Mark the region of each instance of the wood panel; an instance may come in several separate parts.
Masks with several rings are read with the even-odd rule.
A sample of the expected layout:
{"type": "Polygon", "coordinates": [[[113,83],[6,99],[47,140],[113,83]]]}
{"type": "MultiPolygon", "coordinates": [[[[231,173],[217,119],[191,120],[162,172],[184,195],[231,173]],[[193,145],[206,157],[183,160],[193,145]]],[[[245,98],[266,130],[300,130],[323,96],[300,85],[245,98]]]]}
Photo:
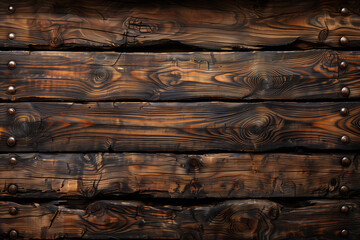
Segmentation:
{"type": "Polygon", "coordinates": [[[88,0],[73,1],[69,0],[20,0],[13,3],[16,8],[15,12],[10,14],[7,10],[9,2],[4,0],[0,4],[0,47],[28,47],[63,48],[76,46],[105,48],[159,45],[170,41],[206,49],[254,49],[269,46],[294,46],[298,48],[326,47],[324,46],[339,47],[339,38],[345,34],[349,39],[349,45],[358,47],[360,43],[359,24],[359,3],[355,1],[322,0],[318,1],[307,0],[299,1],[261,1],[229,0],[220,2],[183,0],[165,1],[156,0],[151,2],[140,0],[136,1],[88,0]],[[349,8],[349,15],[343,16],[338,12],[344,6],[349,8]],[[8,40],[8,33],[13,31],[16,35],[15,40],[8,40]]]}
{"type": "Polygon", "coordinates": [[[210,102],[172,103],[105,102],[89,103],[58,103],[35,102],[31,103],[0,103],[0,129],[1,151],[10,152],[30,151],[51,152],[121,151],[144,152],[168,152],[191,151],[265,151],[289,148],[300,148],[330,150],[359,150],[360,140],[360,104],[356,102],[289,103],[283,102],[237,103],[210,102]],[[10,147],[5,144],[9,136],[14,136],[17,141],[15,146],[10,147]],[[349,116],[342,116],[339,110],[344,107],[348,108],[349,116]],[[343,143],[340,139],[345,134],[349,139],[349,143],[343,143]],[[11,106],[17,112],[13,115],[8,115],[8,110],[11,106]]]}
{"type": "Polygon", "coordinates": [[[109,153],[87,154],[43,154],[30,153],[26,154],[0,154],[0,197],[33,198],[56,198],[65,197],[70,198],[107,197],[117,195],[138,194],[142,196],[181,198],[204,198],[208,197],[217,198],[253,197],[323,197],[354,196],[360,193],[360,176],[358,168],[358,156],[353,154],[229,154],[186,155],[182,154],[141,154],[131,153],[115,154],[109,153]],[[7,190],[14,183],[18,189],[17,194],[9,194],[7,190]],[[352,163],[348,166],[341,166],[341,160],[345,155],[352,163]],[[350,189],[349,194],[341,194],[339,188],[345,185],[350,189]],[[17,157],[17,165],[9,165],[9,157],[17,157]]]}
{"type": "Polygon", "coordinates": [[[153,101],[215,99],[219,100],[254,99],[344,99],[340,92],[341,87],[346,84],[351,90],[350,98],[360,98],[360,78],[338,79],[339,69],[338,57],[339,51],[317,50],[316,51],[280,52],[207,52],[185,53],[126,53],[104,52],[34,52],[22,51],[0,52],[0,99],[4,100],[21,101],[35,100],[98,101],[130,100],[153,101]],[[10,70],[7,65],[10,60],[16,61],[17,69],[10,70]],[[16,94],[12,95],[7,93],[7,88],[11,85],[16,87],[16,94]]]}
{"type": "Polygon", "coordinates": [[[21,205],[11,202],[0,202],[0,236],[5,237],[8,232],[13,229],[17,230],[20,237],[35,239],[41,238],[46,239],[66,238],[111,239],[127,238],[160,239],[342,239],[340,233],[344,228],[350,233],[346,239],[360,239],[360,227],[359,200],[351,200],[334,201],[326,200],[314,200],[295,202],[291,205],[283,205],[267,200],[243,200],[241,201],[230,201],[212,205],[189,206],[191,207],[167,205],[163,206],[144,204],[140,202],[124,201],[99,201],[86,205],[81,205],[64,201],[27,205],[21,205]],[[8,213],[10,207],[18,207],[18,214],[14,216],[8,213]],[[350,209],[348,214],[341,213],[340,208],[344,205],[350,209]]]}

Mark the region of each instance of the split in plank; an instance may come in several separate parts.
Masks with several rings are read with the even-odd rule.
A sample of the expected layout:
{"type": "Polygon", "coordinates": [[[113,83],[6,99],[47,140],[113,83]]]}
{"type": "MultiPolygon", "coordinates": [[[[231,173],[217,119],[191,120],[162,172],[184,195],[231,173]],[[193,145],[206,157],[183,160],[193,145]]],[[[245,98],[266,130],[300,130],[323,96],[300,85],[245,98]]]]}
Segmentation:
{"type": "Polygon", "coordinates": [[[346,229],[349,233],[347,239],[356,240],[360,238],[360,227],[359,200],[314,200],[297,202],[293,201],[290,205],[281,204],[267,200],[251,200],[229,201],[213,205],[205,205],[188,207],[167,205],[147,205],[140,202],[126,201],[99,201],[89,204],[76,205],[67,201],[56,201],[47,203],[27,205],[21,205],[11,202],[0,202],[0,237],[5,238],[10,230],[18,230],[19,237],[29,239],[85,238],[92,239],[117,239],[121,238],[166,239],[255,239],[269,239],[273,240],[292,239],[341,239],[341,230],[346,229]],[[18,215],[10,215],[9,210],[12,206],[18,209],[18,215]],[[350,210],[347,214],[339,212],[342,206],[346,206],[350,210]]]}
{"type": "Polygon", "coordinates": [[[290,197],[337,197],[341,195],[346,197],[359,195],[360,189],[360,176],[358,168],[359,155],[351,154],[280,154],[276,153],[266,154],[235,154],[231,153],[221,154],[191,155],[177,154],[104,153],[92,154],[45,154],[29,153],[27,154],[0,154],[0,197],[33,198],[77,198],[103,196],[114,196],[130,194],[138,194],[142,196],[181,198],[203,198],[210,197],[215,198],[290,197]],[[10,194],[7,189],[15,183],[18,190],[16,194],[10,194]],[[347,157],[350,161],[350,165],[341,166],[342,157],[347,157]],[[344,194],[339,192],[342,186],[348,187],[350,193],[344,194]],[[9,160],[12,156],[17,159],[17,165],[10,165],[9,160]]]}
{"type": "Polygon", "coordinates": [[[293,45],[298,48],[310,48],[318,45],[323,46],[340,47],[339,38],[346,35],[349,40],[348,46],[360,47],[360,34],[358,30],[358,24],[360,17],[357,13],[359,5],[358,1],[349,1],[341,2],[333,0],[264,1],[229,0],[220,2],[214,1],[192,1],[188,0],[162,1],[158,0],[148,1],[79,0],[75,1],[67,0],[20,0],[15,2],[16,12],[9,14],[7,10],[9,1],[0,1],[0,46],[13,48],[36,47],[54,48],[79,47],[95,47],[104,48],[158,45],[168,41],[172,41],[187,45],[208,49],[255,49],[266,47],[293,45]],[[339,13],[342,7],[349,7],[349,16],[343,16],[339,13]],[[13,31],[16,35],[14,40],[8,40],[8,33],[13,31]]]}
{"type": "Polygon", "coordinates": [[[351,90],[350,98],[360,98],[360,79],[356,78],[339,79],[339,64],[338,55],[344,52],[325,50],[312,50],[314,51],[282,52],[204,52],[182,53],[126,53],[104,52],[35,52],[22,51],[0,52],[0,99],[16,101],[105,101],[128,100],[152,101],[187,100],[239,100],[264,99],[268,100],[289,99],[345,99],[340,92],[341,87],[345,85],[351,90]],[[15,69],[9,69],[7,63],[12,60],[18,65],[15,69]],[[15,94],[10,94],[6,91],[9,86],[13,86],[17,89],[15,94]]]}
{"type": "Polygon", "coordinates": [[[170,103],[108,102],[86,103],[70,103],[34,102],[30,103],[0,103],[0,142],[0,152],[28,152],[32,151],[47,152],[101,152],[105,151],[126,152],[164,152],[195,151],[267,151],[288,148],[299,148],[330,150],[359,150],[360,140],[360,102],[352,102],[293,103],[285,102],[237,103],[212,102],[170,103]],[[16,138],[16,145],[11,147],[6,145],[7,139],[12,136],[16,138]],[[350,113],[346,116],[341,115],[340,109],[346,107],[350,113]],[[8,115],[8,108],[14,108],[16,112],[12,115],[8,115]],[[342,136],[347,136],[349,142],[345,143],[341,141],[342,136]]]}

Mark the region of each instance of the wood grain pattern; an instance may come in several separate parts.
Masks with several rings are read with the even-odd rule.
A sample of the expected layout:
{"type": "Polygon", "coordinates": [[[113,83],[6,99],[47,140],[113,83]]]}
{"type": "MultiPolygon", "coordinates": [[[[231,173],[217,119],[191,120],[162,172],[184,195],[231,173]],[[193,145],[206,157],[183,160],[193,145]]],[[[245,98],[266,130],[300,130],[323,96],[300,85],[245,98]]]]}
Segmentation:
{"type": "Polygon", "coordinates": [[[68,103],[56,103],[35,102],[31,103],[0,103],[0,137],[1,143],[0,150],[7,152],[31,151],[50,152],[124,151],[139,152],[168,152],[191,151],[265,151],[288,148],[299,148],[330,150],[359,150],[360,138],[360,104],[356,102],[293,103],[279,102],[244,103],[202,102],[192,103],[150,103],[126,102],[68,103]],[[14,136],[17,141],[15,146],[10,147],[5,144],[9,136],[14,136]],[[344,117],[339,112],[342,107],[347,107],[350,114],[344,117]],[[342,143],[339,138],[346,134],[350,139],[348,144],[342,143]],[[15,108],[15,115],[10,116],[6,113],[9,107],[15,108]]]}
{"type": "Polygon", "coordinates": [[[334,201],[328,200],[314,200],[295,202],[291,205],[284,205],[267,200],[248,200],[223,202],[215,205],[186,206],[160,205],[147,205],[140,202],[124,201],[98,201],[85,206],[65,201],[59,201],[39,204],[21,205],[11,202],[0,202],[0,236],[4,238],[11,229],[17,229],[21,238],[41,239],[71,238],[104,239],[134,238],[153,239],[273,239],[341,239],[340,231],[345,228],[349,231],[348,239],[358,240],[360,236],[360,227],[359,200],[351,200],[334,201]],[[10,207],[17,207],[19,212],[15,217],[8,213],[10,207]],[[349,214],[340,213],[340,208],[343,204],[350,208],[349,214]]]}
{"type": "Polygon", "coordinates": [[[73,198],[138,194],[142,196],[181,198],[196,198],[275,197],[338,197],[342,195],[338,189],[345,184],[351,191],[345,197],[358,195],[360,191],[360,176],[358,168],[359,155],[349,154],[238,154],[217,154],[195,155],[171,154],[141,154],[133,153],[115,154],[109,153],[87,154],[43,154],[30,153],[26,154],[0,154],[0,197],[33,198],[58,198],[62,197],[73,198]],[[18,190],[17,194],[10,194],[6,191],[11,184],[17,185],[18,190]],[[347,167],[341,166],[340,161],[345,156],[349,157],[351,164],[347,167]],[[14,156],[17,158],[17,165],[9,165],[9,159],[14,156]]]}
{"type": "Polygon", "coordinates": [[[210,1],[197,1],[183,0],[165,1],[155,0],[150,2],[141,0],[136,1],[88,0],[71,1],[67,0],[18,0],[16,4],[16,11],[12,15],[7,12],[8,2],[3,0],[0,4],[0,47],[22,47],[64,48],[77,46],[106,48],[159,45],[165,42],[172,41],[187,45],[210,49],[254,49],[269,46],[286,46],[291,45],[300,48],[310,48],[316,46],[327,47],[339,47],[339,38],[345,34],[349,39],[349,46],[359,46],[360,42],[358,5],[356,1],[319,0],[287,1],[283,0],[275,1],[260,1],[230,0],[218,2],[210,1]],[[340,8],[346,6],[350,9],[350,15],[342,16],[339,12],[340,8]],[[9,32],[13,32],[17,35],[14,41],[7,38],[9,32]]]}
{"type": "Polygon", "coordinates": [[[0,52],[0,90],[0,100],[22,101],[34,100],[39,101],[47,100],[85,101],[133,100],[150,101],[218,99],[270,99],[345,99],[340,93],[341,88],[344,84],[351,88],[351,98],[360,98],[360,78],[343,80],[338,78],[339,70],[338,56],[339,51],[317,50],[316,51],[284,52],[228,52],[164,53],[131,53],[97,52],[32,52],[22,51],[0,52]],[[9,85],[16,86],[16,95],[9,95],[6,90],[9,85]],[[7,64],[11,59],[17,62],[17,68],[13,70],[8,69],[7,64]]]}

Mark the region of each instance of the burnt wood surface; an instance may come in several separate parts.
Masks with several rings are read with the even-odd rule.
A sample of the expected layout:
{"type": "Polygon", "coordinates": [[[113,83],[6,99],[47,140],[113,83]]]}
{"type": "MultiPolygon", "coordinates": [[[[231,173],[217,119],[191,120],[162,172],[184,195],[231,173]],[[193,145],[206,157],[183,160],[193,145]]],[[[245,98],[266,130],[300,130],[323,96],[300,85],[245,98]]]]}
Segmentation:
{"type": "Polygon", "coordinates": [[[57,49],[69,47],[88,47],[111,48],[117,47],[150,46],[161,44],[169,41],[201,48],[222,50],[241,49],[253,49],[265,47],[284,46],[293,46],[299,48],[328,47],[340,47],[339,40],[342,35],[348,37],[350,47],[359,47],[360,43],[359,23],[360,17],[359,2],[354,0],[347,1],[327,0],[315,1],[311,0],[295,1],[282,0],[274,1],[261,1],[231,0],[218,2],[214,1],[195,1],[185,0],[165,1],[155,0],[150,2],[144,0],[130,1],[96,0],[21,0],[11,3],[17,8],[13,14],[7,11],[10,1],[0,1],[0,47],[13,48],[39,47],[57,49]],[[343,7],[348,7],[349,15],[342,16],[339,10],[343,7]],[[17,35],[14,40],[8,40],[9,31],[17,35]]]}
{"type": "Polygon", "coordinates": [[[133,194],[143,196],[181,198],[232,198],[257,197],[261,198],[274,197],[341,197],[358,196],[360,189],[360,176],[358,168],[359,156],[354,154],[227,154],[186,155],[182,154],[152,154],[130,153],[118,154],[114,153],[82,154],[45,154],[30,153],[26,154],[0,154],[0,197],[33,198],[86,198],[133,194]],[[14,194],[8,192],[8,187],[14,184],[17,186],[18,192],[14,194]],[[350,159],[350,165],[341,165],[341,159],[345,156],[350,159]],[[347,186],[350,191],[345,194],[340,193],[340,186],[347,186]],[[8,160],[12,157],[16,157],[17,165],[10,165],[8,160]]]}
{"type": "Polygon", "coordinates": [[[187,206],[169,205],[152,205],[130,201],[98,201],[88,204],[78,204],[65,201],[56,201],[47,203],[22,205],[11,202],[0,202],[0,236],[4,238],[11,229],[17,229],[20,238],[43,239],[69,238],[112,239],[126,238],[163,239],[265,239],[342,239],[340,232],[345,228],[349,233],[346,239],[358,240],[360,236],[360,227],[359,200],[341,200],[337,201],[325,200],[294,201],[290,204],[285,205],[267,200],[253,200],[228,201],[216,204],[187,206]],[[18,214],[10,215],[8,210],[12,207],[18,208],[18,214]],[[346,206],[350,209],[347,214],[339,212],[342,206],[346,206]]]}
{"type": "Polygon", "coordinates": [[[292,99],[296,100],[307,99],[346,99],[339,90],[346,85],[350,90],[349,98],[360,98],[360,80],[355,71],[359,68],[359,52],[320,50],[307,51],[263,52],[209,52],[175,53],[168,52],[156,53],[77,52],[38,52],[18,51],[0,52],[0,99],[16,101],[103,101],[126,100],[156,101],[181,100],[243,100],[260,99],[271,100],[292,99]],[[9,69],[7,63],[12,60],[16,62],[16,69],[9,69]],[[17,89],[15,94],[9,94],[7,90],[8,86],[13,86],[17,89]],[[348,66],[345,70],[339,67],[341,61],[348,61],[348,66]]]}
{"type": "Polygon", "coordinates": [[[209,102],[173,103],[106,102],[86,103],[64,103],[28,102],[26,103],[0,103],[0,109],[1,141],[0,150],[7,152],[36,151],[47,152],[126,151],[145,152],[170,152],[193,151],[265,151],[289,148],[300,148],[330,150],[359,150],[360,140],[360,102],[321,102],[302,103],[276,102],[242,103],[209,102]],[[16,141],[15,147],[5,145],[9,137],[15,137],[16,141]],[[349,112],[349,116],[342,116],[339,110],[345,106],[349,112]],[[350,139],[348,143],[344,143],[340,140],[342,136],[346,136],[350,139]],[[12,115],[8,115],[8,108],[14,108],[16,112],[12,115]]]}

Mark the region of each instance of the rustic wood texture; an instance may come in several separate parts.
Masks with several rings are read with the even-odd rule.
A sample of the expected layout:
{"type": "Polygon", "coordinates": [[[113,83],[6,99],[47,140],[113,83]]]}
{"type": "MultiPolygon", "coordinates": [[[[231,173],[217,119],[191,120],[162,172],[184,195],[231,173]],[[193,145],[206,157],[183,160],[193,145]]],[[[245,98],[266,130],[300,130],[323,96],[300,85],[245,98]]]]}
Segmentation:
{"type": "Polygon", "coordinates": [[[35,102],[31,103],[4,103],[0,104],[1,145],[0,150],[7,152],[34,151],[47,152],[125,151],[139,152],[160,152],[199,151],[265,151],[289,148],[299,148],[330,150],[359,150],[360,140],[360,104],[356,102],[291,103],[286,102],[236,103],[213,102],[179,103],[98,102],[94,103],[56,103],[35,102]],[[9,136],[14,136],[17,141],[15,146],[10,147],[5,144],[9,136]],[[347,117],[341,115],[339,110],[343,107],[347,107],[350,113],[347,117]],[[344,134],[350,138],[349,143],[343,143],[339,140],[344,134]],[[10,107],[16,110],[15,114],[9,116],[7,112],[10,107]]]}
{"type": "Polygon", "coordinates": [[[338,78],[339,72],[339,54],[353,54],[349,57],[341,57],[350,60],[354,58],[358,61],[357,52],[343,52],[323,50],[314,51],[282,52],[228,52],[164,53],[125,53],[103,52],[33,52],[24,51],[0,52],[0,89],[0,99],[16,101],[40,100],[93,101],[133,100],[150,101],[221,99],[268,99],[345,99],[340,92],[341,87],[345,85],[351,89],[350,98],[360,98],[360,81],[358,76],[351,76],[344,79],[338,78]],[[16,86],[16,95],[8,94],[6,90],[9,85],[16,86]],[[16,61],[17,69],[10,70],[7,65],[10,60],[16,61]]]}
{"type": "Polygon", "coordinates": [[[204,198],[209,197],[218,198],[253,197],[346,197],[358,195],[360,191],[360,176],[358,168],[359,155],[349,154],[309,154],[305,155],[295,154],[220,154],[194,155],[172,154],[139,154],[133,153],[115,154],[109,153],[87,154],[43,154],[30,153],[26,154],[0,154],[0,197],[33,198],[58,198],[63,197],[72,198],[136,194],[155,197],[188,198],[204,198]],[[344,156],[350,157],[351,165],[343,167],[340,163],[344,156]],[[10,194],[7,190],[11,184],[17,185],[19,191],[15,194],[10,194]],[[339,188],[344,185],[350,189],[349,194],[340,194],[339,188]],[[9,165],[9,157],[17,157],[17,165],[9,165]]]}
{"type": "Polygon", "coordinates": [[[339,38],[345,34],[350,40],[348,46],[360,46],[359,19],[359,3],[355,1],[322,0],[316,1],[311,0],[293,1],[282,0],[276,1],[262,1],[230,0],[218,2],[214,1],[195,1],[185,0],[165,1],[155,0],[150,2],[146,1],[80,0],[76,1],[66,0],[20,0],[13,3],[17,10],[11,14],[6,11],[10,2],[6,1],[0,1],[0,47],[43,47],[47,48],[82,47],[99,47],[104,48],[142,46],[149,46],[171,41],[207,49],[254,49],[269,46],[284,46],[291,45],[300,48],[308,48],[316,46],[324,46],[339,47],[339,38]],[[341,16],[340,9],[345,6],[349,8],[349,16],[341,16]],[[16,35],[15,40],[8,40],[8,33],[13,31],[16,35]]]}
{"type": "Polygon", "coordinates": [[[0,202],[0,236],[4,238],[10,230],[16,229],[21,238],[42,239],[70,238],[107,239],[132,238],[155,239],[274,239],[342,239],[340,231],[345,228],[350,233],[346,239],[358,240],[360,236],[360,227],[359,200],[351,200],[334,201],[328,200],[314,200],[298,202],[288,206],[267,200],[243,200],[241,201],[230,201],[212,205],[193,206],[189,207],[168,205],[160,206],[147,205],[140,202],[124,201],[99,201],[86,205],[76,205],[65,201],[26,205],[21,205],[11,202],[0,202]],[[14,216],[8,213],[10,207],[18,207],[18,214],[14,216]],[[350,210],[348,214],[341,213],[339,208],[343,205],[348,206],[350,210]]]}

